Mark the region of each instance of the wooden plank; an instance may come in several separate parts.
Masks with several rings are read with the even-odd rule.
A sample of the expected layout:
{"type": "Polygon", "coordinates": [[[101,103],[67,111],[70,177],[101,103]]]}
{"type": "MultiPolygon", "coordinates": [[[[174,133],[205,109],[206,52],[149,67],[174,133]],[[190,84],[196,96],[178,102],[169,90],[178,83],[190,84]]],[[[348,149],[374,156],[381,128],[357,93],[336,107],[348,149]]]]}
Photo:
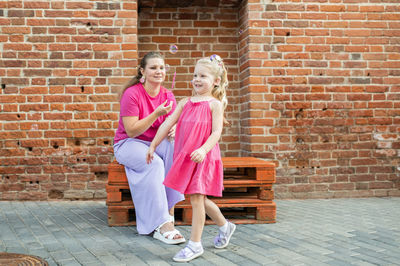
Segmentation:
{"type": "Polygon", "coordinates": [[[224,168],[248,167],[275,167],[275,164],[271,162],[252,157],[222,157],[222,160],[224,168]]]}
{"type": "MultiPolygon", "coordinates": [[[[224,168],[231,168],[252,167],[261,167],[268,168],[275,167],[275,163],[268,161],[264,161],[264,160],[252,157],[222,157],[222,160],[224,168]]],[[[115,167],[120,168],[118,167],[122,166],[122,171],[124,171],[123,166],[121,165],[115,160],[113,162],[108,165],[112,168],[115,167]]]]}
{"type": "MultiPolygon", "coordinates": [[[[263,200],[256,198],[252,198],[241,196],[237,196],[239,197],[219,198],[210,198],[212,201],[220,207],[252,207],[265,205],[276,204],[271,200],[263,200]]],[[[132,200],[124,200],[122,201],[117,203],[111,202],[107,202],[106,205],[110,207],[115,206],[127,206],[134,207],[133,202],[132,200]]],[[[190,200],[188,199],[187,199],[177,203],[175,206],[177,208],[191,208],[190,200]]]]}
{"type": "MultiPolygon", "coordinates": [[[[269,204],[257,205],[246,207],[240,206],[238,210],[234,210],[235,206],[225,207],[227,206],[220,207],[222,214],[227,218],[237,224],[275,223],[276,221],[276,206],[274,202],[270,202],[269,204]]],[[[109,206],[108,211],[108,222],[109,226],[127,226],[136,225],[134,209],[132,206],[109,206]]],[[[187,205],[176,206],[175,225],[190,225],[192,220],[192,209],[187,205]]],[[[212,220],[207,217],[206,224],[214,224],[212,220]]]]}
{"type": "MultiPolygon", "coordinates": [[[[242,180],[232,179],[224,179],[223,183],[224,187],[228,188],[229,187],[261,187],[272,188],[272,183],[263,181],[254,180],[240,179],[242,180]]],[[[108,185],[119,187],[129,187],[127,182],[110,182],[109,180],[108,185]]]]}
{"type": "MultiPolygon", "coordinates": [[[[237,179],[255,180],[266,183],[275,183],[275,165],[274,163],[251,157],[223,157],[222,159],[224,167],[224,176],[227,178],[232,179],[239,178],[237,179]],[[232,168],[236,168],[236,171],[232,171],[231,167],[232,168]],[[244,168],[244,170],[240,170],[237,168],[244,168]]],[[[120,164],[114,160],[113,162],[108,165],[108,180],[109,184],[127,183],[127,181],[124,166],[120,164]]]]}
{"type": "MultiPolygon", "coordinates": [[[[273,192],[269,186],[265,186],[263,187],[250,187],[226,188],[223,192],[223,199],[237,198],[253,199],[268,200],[273,200],[274,196],[273,192]]],[[[128,202],[132,202],[129,186],[125,185],[121,186],[117,186],[107,185],[106,188],[107,194],[107,198],[106,205],[117,205],[122,203],[123,201],[128,202]]],[[[209,197],[210,199],[219,201],[222,198],[216,197],[209,197]]]]}

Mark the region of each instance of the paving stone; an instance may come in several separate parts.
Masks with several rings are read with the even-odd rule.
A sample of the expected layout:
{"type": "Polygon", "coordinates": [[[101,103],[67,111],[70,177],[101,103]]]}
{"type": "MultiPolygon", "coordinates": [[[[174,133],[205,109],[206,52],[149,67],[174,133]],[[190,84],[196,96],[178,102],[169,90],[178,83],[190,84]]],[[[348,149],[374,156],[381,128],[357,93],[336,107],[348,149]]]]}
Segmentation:
{"type": "Polygon", "coordinates": [[[71,252],[72,256],[79,262],[84,265],[87,263],[94,263],[99,261],[93,254],[86,250],[82,250],[81,252],[77,253],[75,253],[71,252]]]}
{"type": "Polygon", "coordinates": [[[2,223],[1,225],[0,223],[0,239],[5,240],[12,240],[16,239],[17,236],[16,235],[6,223],[2,223]]]}
{"type": "Polygon", "coordinates": [[[353,265],[366,266],[376,266],[376,264],[369,263],[365,261],[358,261],[354,263],[353,264],[353,265]]]}
{"type": "Polygon", "coordinates": [[[71,258],[72,259],[63,260],[59,260],[57,264],[63,266],[79,266],[83,265],[81,264],[77,261],[75,259],[71,258]]]}
{"type": "Polygon", "coordinates": [[[264,254],[260,254],[255,252],[251,249],[247,247],[233,246],[228,246],[227,250],[229,251],[227,252],[233,252],[246,259],[246,263],[256,265],[256,264],[261,265],[269,261],[269,260],[264,251],[264,254]]]}
{"type": "Polygon", "coordinates": [[[37,249],[31,249],[29,246],[27,249],[27,254],[37,256],[44,259],[49,258],[50,256],[49,252],[47,252],[47,250],[43,248],[37,249]]]}
{"type": "Polygon", "coordinates": [[[134,254],[134,250],[124,250],[122,249],[119,251],[112,254],[122,261],[129,261],[131,265],[146,265],[146,263],[139,258],[139,257],[134,254]]]}
{"type": "Polygon", "coordinates": [[[114,256],[110,254],[107,254],[103,255],[97,256],[97,259],[106,265],[124,265],[124,263],[119,260],[114,256]]]}
{"type": "Polygon", "coordinates": [[[59,250],[61,251],[51,252],[50,251],[51,258],[52,256],[54,260],[57,261],[67,260],[73,257],[72,254],[67,251],[63,250],[59,250]]]}
{"type": "Polygon", "coordinates": [[[367,254],[366,255],[367,251],[366,253],[354,256],[357,258],[362,261],[377,265],[388,265],[391,263],[388,260],[380,258],[376,258],[367,254]]]}
{"type": "Polygon", "coordinates": [[[10,253],[26,254],[28,253],[27,249],[21,246],[13,246],[11,247],[7,247],[5,251],[5,252],[10,253]]]}
{"type": "Polygon", "coordinates": [[[52,258],[43,258],[48,262],[49,266],[57,266],[61,264],[55,262],[52,258]]]}
{"type": "MultiPolygon", "coordinates": [[[[277,200],[277,224],[257,224],[239,225],[230,245],[224,250],[214,249],[212,242],[219,229],[215,225],[205,226],[202,240],[205,251],[204,256],[184,265],[342,265],[400,265],[400,207],[400,198],[363,198],[353,199],[277,200]]],[[[35,255],[46,259],[52,265],[183,265],[173,261],[171,257],[185,245],[166,245],[148,236],[139,236],[135,226],[123,227],[107,227],[107,207],[103,201],[68,202],[9,202],[0,202],[0,251],[35,255]]],[[[188,240],[191,230],[191,226],[177,226],[188,240]]]]}
{"type": "MultiPolygon", "coordinates": [[[[100,262],[96,262],[94,263],[86,263],[83,265],[88,266],[106,266],[104,263],[100,262]]],[[[128,265],[130,264],[125,264],[128,265]]]]}
{"type": "Polygon", "coordinates": [[[63,245],[61,243],[57,242],[45,242],[47,243],[42,243],[45,249],[49,251],[50,252],[54,252],[58,251],[63,250],[65,249],[63,245]]]}

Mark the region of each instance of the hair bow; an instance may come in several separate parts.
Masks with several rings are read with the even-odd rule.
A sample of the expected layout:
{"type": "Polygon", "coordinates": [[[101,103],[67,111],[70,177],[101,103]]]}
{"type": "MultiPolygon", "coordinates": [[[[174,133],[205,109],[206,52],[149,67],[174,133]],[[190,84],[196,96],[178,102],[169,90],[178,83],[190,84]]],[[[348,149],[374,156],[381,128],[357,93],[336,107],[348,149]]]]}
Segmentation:
{"type": "Polygon", "coordinates": [[[223,62],[222,58],[218,55],[216,54],[214,54],[210,56],[210,61],[213,62],[217,62],[219,66],[221,66],[223,62]]]}

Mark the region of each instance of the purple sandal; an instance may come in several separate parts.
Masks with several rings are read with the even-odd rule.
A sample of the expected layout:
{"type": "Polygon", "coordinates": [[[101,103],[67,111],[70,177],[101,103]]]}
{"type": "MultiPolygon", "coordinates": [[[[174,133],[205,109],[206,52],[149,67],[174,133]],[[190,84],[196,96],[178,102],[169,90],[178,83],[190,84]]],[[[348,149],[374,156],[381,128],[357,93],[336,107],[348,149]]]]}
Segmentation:
{"type": "Polygon", "coordinates": [[[174,261],[181,262],[187,262],[192,260],[200,256],[204,253],[204,249],[202,247],[197,251],[193,249],[188,245],[187,246],[179,251],[173,258],[174,261]]]}
{"type": "Polygon", "coordinates": [[[219,234],[215,237],[214,242],[214,247],[220,249],[224,248],[227,246],[228,246],[230,240],[236,228],[236,225],[230,222],[228,222],[228,229],[226,233],[225,233],[220,230],[219,229],[219,234]]]}

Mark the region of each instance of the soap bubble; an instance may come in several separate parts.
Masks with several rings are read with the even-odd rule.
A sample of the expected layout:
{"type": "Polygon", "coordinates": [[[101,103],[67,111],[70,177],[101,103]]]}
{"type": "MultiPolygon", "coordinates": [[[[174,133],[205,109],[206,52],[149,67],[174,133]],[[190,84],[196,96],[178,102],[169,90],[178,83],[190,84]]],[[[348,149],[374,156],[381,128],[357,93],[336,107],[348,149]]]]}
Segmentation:
{"type": "Polygon", "coordinates": [[[171,45],[169,50],[171,54],[176,54],[178,51],[178,46],[176,45],[171,45]]]}
{"type": "Polygon", "coordinates": [[[167,64],[165,66],[165,72],[169,72],[171,67],[169,66],[171,65],[167,64]]]}

